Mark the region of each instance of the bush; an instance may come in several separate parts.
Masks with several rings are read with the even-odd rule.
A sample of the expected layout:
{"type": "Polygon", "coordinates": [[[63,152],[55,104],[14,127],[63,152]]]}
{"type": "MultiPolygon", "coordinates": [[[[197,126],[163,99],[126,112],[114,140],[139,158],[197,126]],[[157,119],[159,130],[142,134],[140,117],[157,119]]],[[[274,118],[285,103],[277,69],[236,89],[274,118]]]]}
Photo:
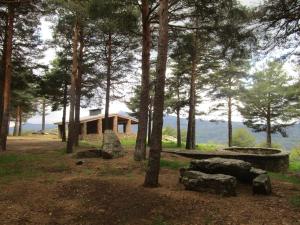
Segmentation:
{"type": "Polygon", "coordinates": [[[254,147],[256,143],[256,139],[255,138],[247,129],[243,128],[239,128],[235,130],[234,129],[233,136],[233,140],[232,144],[233,146],[242,147],[254,147]]]}
{"type": "MultiPolygon", "coordinates": [[[[271,148],[282,149],[283,147],[281,144],[277,143],[272,143],[271,146],[271,148]]],[[[257,143],[256,147],[267,148],[268,148],[268,146],[266,142],[262,142],[258,144],[257,143]]]]}
{"type": "Polygon", "coordinates": [[[296,160],[300,160],[300,146],[297,146],[291,149],[290,158],[292,161],[296,160]]]}

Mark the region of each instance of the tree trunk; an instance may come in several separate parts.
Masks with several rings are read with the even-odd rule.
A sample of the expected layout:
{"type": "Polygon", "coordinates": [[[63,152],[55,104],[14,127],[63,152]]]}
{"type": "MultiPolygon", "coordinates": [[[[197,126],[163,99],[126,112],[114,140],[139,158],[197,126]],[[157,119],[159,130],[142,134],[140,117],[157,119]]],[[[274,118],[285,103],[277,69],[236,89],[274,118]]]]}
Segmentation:
{"type": "MultiPolygon", "coordinates": [[[[148,112],[149,101],[150,77],[150,61],[151,39],[151,33],[149,15],[150,11],[149,6],[149,0],[142,0],[142,15],[143,31],[142,54],[142,76],[141,91],[139,105],[139,120],[137,136],[134,155],[134,159],[137,161],[146,160],[146,144],[147,134],[148,112]]],[[[149,138],[148,143],[149,145],[149,138]]]]}
{"type": "Polygon", "coordinates": [[[44,135],[45,131],[45,124],[46,110],[46,100],[44,97],[42,100],[42,132],[44,135]]]}
{"type": "Polygon", "coordinates": [[[107,79],[106,94],[105,111],[105,119],[104,124],[105,122],[105,127],[104,131],[110,129],[109,124],[109,113],[110,97],[111,79],[111,74],[112,56],[112,35],[113,34],[109,33],[108,41],[107,45],[108,49],[107,64],[107,79]]]}
{"type": "Polygon", "coordinates": [[[230,97],[228,97],[228,146],[231,147],[232,147],[232,98],[230,97]]]}
{"type": "Polygon", "coordinates": [[[181,131],[180,116],[180,109],[178,106],[176,110],[177,120],[177,147],[181,147],[182,146],[181,139],[181,131]]]}
{"type": "Polygon", "coordinates": [[[83,29],[81,25],[79,33],[80,41],[79,53],[78,64],[78,78],[76,86],[76,95],[75,114],[75,138],[74,143],[75,141],[75,146],[78,146],[79,144],[79,138],[81,126],[80,125],[80,112],[81,94],[81,90],[82,86],[81,84],[82,80],[83,66],[83,54],[84,44],[83,29]]]}
{"type": "Polygon", "coordinates": [[[188,125],[187,130],[186,145],[186,149],[195,149],[195,111],[196,97],[195,90],[196,70],[197,65],[196,48],[196,43],[197,45],[196,35],[194,35],[194,39],[195,49],[193,55],[192,63],[192,67],[190,83],[190,91],[189,108],[188,125]]]}
{"type": "Polygon", "coordinates": [[[168,49],[168,0],[160,0],[159,25],[158,56],[157,57],[156,80],[154,102],[153,125],[152,133],[151,138],[151,144],[150,148],[148,166],[145,178],[144,186],[149,187],[158,187],[158,182],[160,166],[160,159],[162,147],[162,133],[163,121],[164,99],[164,94],[166,72],[166,68],[168,49]]]}
{"type": "Polygon", "coordinates": [[[75,125],[74,116],[76,97],[76,85],[78,78],[78,72],[77,74],[78,66],[78,56],[77,52],[79,35],[78,32],[78,20],[77,18],[73,29],[72,46],[73,50],[72,61],[72,74],[71,78],[70,97],[70,112],[69,117],[68,132],[67,149],[67,153],[72,153],[73,151],[75,135],[75,125]]]}
{"type": "Polygon", "coordinates": [[[19,127],[18,136],[22,136],[22,109],[20,106],[19,117],[19,127]]]}
{"type": "Polygon", "coordinates": [[[8,35],[9,25],[9,21],[7,15],[5,15],[6,24],[5,27],[5,33],[3,43],[3,51],[1,64],[0,71],[1,74],[0,79],[0,115],[0,129],[2,126],[2,117],[3,113],[2,109],[3,105],[3,98],[4,84],[5,76],[6,62],[7,44],[8,35]]]}
{"type": "Polygon", "coordinates": [[[20,106],[18,105],[16,109],[15,122],[14,130],[13,132],[13,136],[18,136],[20,123],[19,119],[20,117],[20,106]]]}
{"type": "Polygon", "coordinates": [[[268,105],[267,114],[267,127],[266,131],[267,135],[267,147],[271,148],[272,146],[272,141],[271,132],[272,134],[271,130],[272,132],[271,123],[271,111],[270,104],[268,105]]]}
{"type": "Polygon", "coordinates": [[[11,62],[12,54],[13,41],[14,21],[14,8],[12,5],[8,5],[8,17],[7,28],[6,32],[7,36],[5,46],[5,50],[4,54],[5,54],[4,76],[2,99],[2,111],[0,135],[0,140],[1,144],[0,146],[0,150],[4,151],[6,150],[6,146],[9,124],[9,120],[10,102],[11,88],[12,66],[11,62]]]}
{"type": "Polygon", "coordinates": [[[149,110],[148,115],[149,113],[148,120],[148,133],[147,131],[148,138],[147,138],[148,140],[147,145],[150,146],[151,142],[152,125],[152,100],[150,99],[149,109],[148,112],[149,110]]]}
{"type": "Polygon", "coordinates": [[[62,135],[62,142],[66,142],[66,116],[67,100],[67,82],[66,80],[64,84],[63,99],[63,108],[62,125],[62,129],[61,133],[62,131],[61,137],[62,135]]]}

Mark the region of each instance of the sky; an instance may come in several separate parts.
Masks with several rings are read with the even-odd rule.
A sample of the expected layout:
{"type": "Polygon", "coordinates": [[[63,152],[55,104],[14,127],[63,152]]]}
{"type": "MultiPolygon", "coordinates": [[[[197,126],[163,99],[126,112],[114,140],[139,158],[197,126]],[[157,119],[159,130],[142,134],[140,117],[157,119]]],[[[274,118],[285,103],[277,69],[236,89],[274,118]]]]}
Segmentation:
{"type": "MultiPolygon", "coordinates": [[[[40,28],[41,30],[41,36],[43,41],[51,40],[52,35],[51,28],[51,22],[42,19],[40,28]]],[[[46,123],[50,124],[61,121],[62,111],[51,112],[50,108],[47,110],[46,123]]],[[[120,111],[125,112],[129,111],[125,103],[119,101],[111,102],[110,109],[110,113],[117,113],[120,111]]],[[[45,57],[41,60],[43,63],[48,65],[55,57],[55,49],[49,49],[45,51],[45,57]]],[[[240,3],[246,6],[250,7],[254,7],[259,5],[263,0],[240,0],[240,3]]],[[[211,106],[212,106],[209,99],[205,99],[200,105],[199,103],[198,109],[202,111],[208,111],[211,106]]],[[[28,120],[28,123],[40,124],[42,120],[41,115],[38,114],[28,120]]],[[[225,119],[218,117],[216,114],[214,115],[211,114],[206,116],[201,116],[202,119],[210,120],[211,119],[225,119]]],[[[233,121],[242,121],[242,118],[236,110],[233,114],[233,121]]],[[[90,108],[81,108],[81,116],[88,116],[90,108]]],[[[293,74],[293,69],[291,64],[286,64],[285,67],[288,72],[293,74]]],[[[263,63],[263,62],[257,65],[260,67],[263,63]]],[[[68,116],[68,111],[67,114],[68,116]]]]}

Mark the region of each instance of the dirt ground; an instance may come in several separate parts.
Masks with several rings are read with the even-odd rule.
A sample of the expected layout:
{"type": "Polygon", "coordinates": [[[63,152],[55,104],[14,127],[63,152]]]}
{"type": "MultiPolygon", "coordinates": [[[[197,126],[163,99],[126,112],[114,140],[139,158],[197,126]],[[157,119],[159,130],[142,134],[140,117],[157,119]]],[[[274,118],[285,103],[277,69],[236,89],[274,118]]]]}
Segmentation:
{"type": "MultiPolygon", "coordinates": [[[[31,224],[41,225],[46,224],[53,225],[57,224],[112,225],[185,225],[226,224],[277,225],[284,224],[300,224],[300,209],[292,205],[289,200],[292,196],[300,194],[300,185],[287,183],[272,179],[273,191],[272,196],[253,196],[250,186],[239,184],[236,197],[226,198],[211,194],[186,191],[178,182],[178,170],[161,168],[160,179],[161,187],[152,189],[142,187],[145,171],[145,163],[137,163],[133,161],[131,150],[127,153],[125,157],[113,160],[93,159],[84,159],[83,165],[75,165],[77,159],[72,155],[63,154],[64,144],[55,139],[26,138],[14,139],[10,138],[7,155],[12,154],[23,155],[24,159],[15,162],[23,165],[22,170],[31,170],[24,177],[21,170],[19,176],[10,175],[0,178],[0,224],[4,225],[31,224]],[[27,160],[26,155],[30,155],[31,160],[27,160]]],[[[163,159],[188,161],[177,156],[163,155],[163,159]]],[[[86,149],[82,147],[76,150],[86,149]]]]}

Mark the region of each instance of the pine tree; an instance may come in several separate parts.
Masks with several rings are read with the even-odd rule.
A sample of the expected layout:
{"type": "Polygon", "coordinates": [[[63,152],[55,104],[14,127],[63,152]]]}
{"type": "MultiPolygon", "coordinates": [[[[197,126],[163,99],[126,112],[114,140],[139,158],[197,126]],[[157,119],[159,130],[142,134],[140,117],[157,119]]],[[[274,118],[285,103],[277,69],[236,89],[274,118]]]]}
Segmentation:
{"type": "Polygon", "coordinates": [[[290,83],[290,79],[282,69],[283,65],[275,61],[273,62],[269,62],[266,69],[256,72],[253,77],[253,81],[249,87],[248,84],[240,97],[241,104],[243,105],[238,108],[245,120],[244,124],[252,129],[256,132],[266,132],[266,142],[268,147],[272,147],[272,139],[271,134],[279,132],[283,137],[287,137],[286,128],[292,125],[295,123],[295,119],[299,117],[299,113],[295,104],[291,94],[295,91],[290,83]]]}
{"type": "Polygon", "coordinates": [[[13,58],[24,57],[26,58],[26,63],[34,67],[33,59],[39,58],[39,51],[35,51],[40,44],[37,31],[40,17],[42,15],[41,8],[42,1],[13,1],[1,2],[1,11],[4,7],[6,9],[4,14],[5,21],[4,38],[2,50],[2,60],[3,70],[1,71],[2,75],[2,79],[0,83],[1,87],[0,104],[1,109],[0,120],[0,135],[1,149],[2,151],[6,150],[6,143],[8,131],[9,117],[11,98],[11,84],[13,79],[13,67],[12,62],[13,58]]]}
{"type": "Polygon", "coordinates": [[[98,52],[102,61],[106,71],[104,72],[106,80],[105,101],[105,111],[104,130],[110,129],[109,124],[109,109],[111,98],[111,92],[113,87],[118,83],[120,83],[120,79],[124,78],[124,74],[129,73],[131,69],[130,62],[134,59],[131,50],[135,46],[134,39],[132,35],[136,28],[137,22],[136,14],[133,7],[129,2],[119,1],[112,1],[105,0],[103,1],[93,1],[90,8],[91,14],[97,22],[98,34],[99,40],[103,43],[99,43],[98,52]]]}
{"type": "Polygon", "coordinates": [[[149,187],[158,187],[158,182],[160,166],[160,158],[162,147],[162,135],[163,119],[164,99],[165,77],[168,52],[168,4],[169,4],[168,0],[160,0],[159,27],[158,54],[157,58],[156,77],[155,91],[154,104],[153,127],[151,138],[151,143],[150,148],[148,165],[146,174],[145,179],[144,186],[149,187]]]}

